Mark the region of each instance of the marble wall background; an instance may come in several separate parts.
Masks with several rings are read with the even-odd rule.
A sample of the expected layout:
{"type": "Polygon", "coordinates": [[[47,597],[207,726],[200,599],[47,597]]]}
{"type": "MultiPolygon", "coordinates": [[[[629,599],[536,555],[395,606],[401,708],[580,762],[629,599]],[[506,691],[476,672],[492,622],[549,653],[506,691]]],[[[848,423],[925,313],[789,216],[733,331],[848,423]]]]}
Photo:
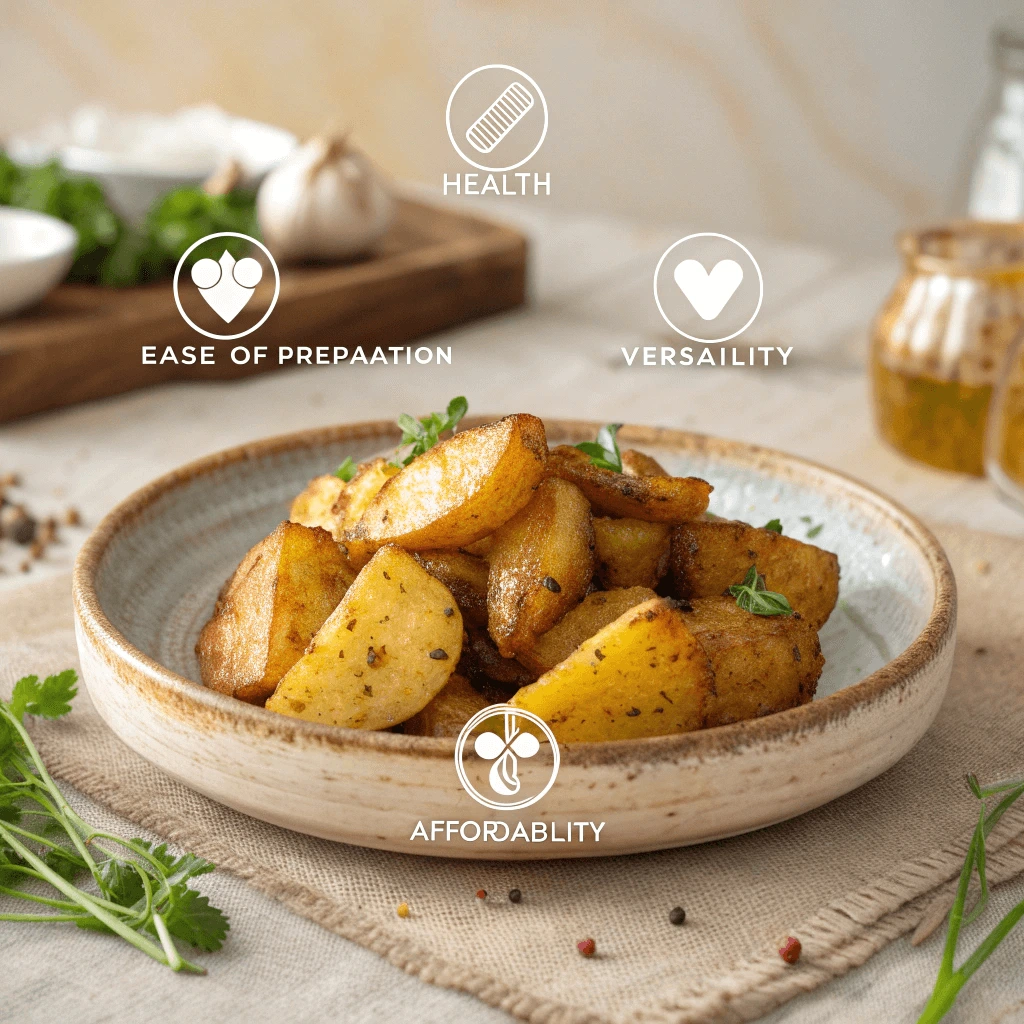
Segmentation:
{"type": "Polygon", "coordinates": [[[464,73],[486,62],[520,66],[541,84],[552,112],[548,140],[529,168],[552,172],[553,205],[741,234],[771,234],[867,252],[889,251],[894,229],[946,213],[963,143],[990,80],[987,38],[993,22],[1020,7],[1014,0],[528,0],[298,0],[169,0],[159,3],[124,0],[0,0],[0,136],[69,111],[87,99],[132,109],[167,109],[208,98],[235,112],[276,122],[304,135],[328,124],[351,124],[368,149],[394,174],[439,185],[443,172],[464,169],[447,142],[443,118],[448,93],[464,73]]]}

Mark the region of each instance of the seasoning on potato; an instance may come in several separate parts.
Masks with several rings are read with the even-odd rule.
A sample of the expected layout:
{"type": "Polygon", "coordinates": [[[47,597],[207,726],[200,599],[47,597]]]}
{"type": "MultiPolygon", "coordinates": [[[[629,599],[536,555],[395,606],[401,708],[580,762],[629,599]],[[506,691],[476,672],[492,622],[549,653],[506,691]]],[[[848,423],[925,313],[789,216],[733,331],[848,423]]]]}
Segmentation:
{"type": "Polygon", "coordinates": [[[251,550],[225,585],[196,646],[204,684],[291,717],[348,728],[402,730],[406,735],[452,739],[478,710],[503,702],[539,714],[560,742],[576,743],[658,736],[722,726],[794,708],[813,699],[824,662],[817,633],[837,602],[840,568],[835,554],[785,535],[777,518],[761,529],[707,513],[711,484],[697,478],[672,476],[652,455],[618,445],[619,424],[608,424],[594,440],[548,449],[544,423],[524,413],[456,432],[467,406],[460,397],[442,414],[400,417],[402,442],[395,454],[343,465],[312,480],[292,502],[290,518],[251,550]]]}

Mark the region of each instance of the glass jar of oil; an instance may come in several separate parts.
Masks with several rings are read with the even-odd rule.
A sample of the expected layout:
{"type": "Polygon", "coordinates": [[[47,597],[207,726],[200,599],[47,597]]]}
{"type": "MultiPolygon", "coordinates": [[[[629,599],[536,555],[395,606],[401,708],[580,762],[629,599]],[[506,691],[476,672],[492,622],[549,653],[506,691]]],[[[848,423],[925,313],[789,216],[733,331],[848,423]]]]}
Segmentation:
{"type": "Polygon", "coordinates": [[[1024,224],[964,222],[902,235],[898,241],[905,263],[904,272],[873,325],[872,372],[876,421],[884,440],[909,456],[938,468],[977,475],[986,473],[986,435],[995,392],[1002,388],[999,461],[1007,473],[1024,478],[1024,453],[1019,446],[1024,436],[1024,394],[1005,390],[1015,343],[1024,328],[1024,224]]]}

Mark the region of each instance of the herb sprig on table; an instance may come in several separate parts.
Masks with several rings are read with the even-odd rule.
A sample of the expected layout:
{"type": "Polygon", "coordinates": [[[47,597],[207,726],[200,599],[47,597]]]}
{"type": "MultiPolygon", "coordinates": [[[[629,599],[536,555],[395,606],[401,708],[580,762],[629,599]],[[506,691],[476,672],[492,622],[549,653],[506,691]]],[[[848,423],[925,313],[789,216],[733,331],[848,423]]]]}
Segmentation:
{"type": "Polygon", "coordinates": [[[621,454],[617,441],[617,434],[623,425],[613,423],[601,427],[594,442],[581,442],[575,446],[590,457],[591,464],[598,468],[602,468],[619,473],[623,471],[621,454]]]}
{"type": "Polygon", "coordinates": [[[407,466],[413,459],[427,451],[439,443],[442,433],[455,430],[468,411],[468,403],[465,397],[459,396],[449,402],[445,413],[434,412],[419,419],[404,413],[398,417],[397,422],[403,433],[392,464],[400,467],[407,466]]]}
{"type": "Polygon", "coordinates": [[[24,725],[26,714],[55,720],[69,713],[76,692],[77,673],[69,670],[40,681],[36,675],[23,678],[15,685],[10,702],[0,701],[0,896],[30,904],[19,912],[0,912],[0,921],[71,922],[84,929],[113,933],[172,970],[204,974],[206,969],[181,957],[175,938],[208,952],[221,948],[229,926],[226,916],[187,883],[215,866],[188,853],[176,858],[165,847],[137,839],[128,840],[91,827],[72,809],[48,773],[24,725]]]}
{"type": "Polygon", "coordinates": [[[987,906],[989,892],[986,871],[986,839],[992,828],[1015,801],[1024,794],[1024,778],[982,787],[975,776],[967,775],[967,783],[979,803],[979,819],[970,843],[960,876],[954,904],[950,911],[947,937],[938,976],[930,999],[919,1019],[918,1024],[933,1024],[941,1019],[952,1006],[963,986],[1020,920],[1024,917],[1024,900],[1017,904],[1001,919],[973,953],[955,970],[954,961],[961,926],[977,919],[987,906]],[[977,904],[965,915],[966,900],[971,880],[976,869],[981,892],[977,904]],[[987,800],[1001,796],[993,809],[988,810],[987,800]]]}

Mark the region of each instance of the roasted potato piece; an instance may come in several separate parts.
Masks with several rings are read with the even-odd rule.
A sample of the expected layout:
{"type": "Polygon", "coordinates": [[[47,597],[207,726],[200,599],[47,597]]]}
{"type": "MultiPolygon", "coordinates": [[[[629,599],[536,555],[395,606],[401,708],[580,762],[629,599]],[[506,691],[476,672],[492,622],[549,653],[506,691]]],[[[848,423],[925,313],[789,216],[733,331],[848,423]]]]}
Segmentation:
{"type": "Polygon", "coordinates": [[[220,593],[212,617],[203,628],[195,648],[204,685],[250,703],[261,704],[273,693],[278,682],[302,655],[308,643],[342,599],[354,577],[340,549],[327,530],[286,521],[250,550],[220,593]]]}
{"type": "Polygon", "coordinates": [[[714,692],[713,677],[708,657],[685,623],[682,613],[670,599],[656,598],[633,607],[588,640],[560,664],[517,693],[509,703],[535,713],[549,723],[559,742],[578,742],[636,738],[690,731],[703,726],[706,704],[714,692]]]}
{"type": "Polygon", "coordinates": [[[416,558],[430,574],[446,585],[455,598],[468,626],[485,626],[487,622],[487,602],[488,564],[481,559],[457,550],[436,550],[417,553],[416,558]]]}
{"type": "Polygon", "coordinates": [[[414,735],[438,737],[457,737],[465,723],[477,712],[491,703],[474,688],[465,677],[454,673],[447,683],[423,709],[404,723],[403,732],[407,735],[414,735]]]}
{"type": "Polygon", "coordinates": [[[547,467],[551,474],[574,483],[585,495],[597,513],[639,519],[650,522],[679,523],[697,518],[706,510],[712,486],[699,478],[683,478],[660,476],[629,476],[594,466],[587,455],[575,447],[562,445],[550,450],[547,467]]]}
{"type": "Polygon", "coordinates": [[[488,629],[502,656],[510,657],[533,644],[535,638],[549,629],[586,594],[594,569],[594,537],[589,504],[577,486],[556,477],[549,477],[539,485],[529,504],[497,531],[491,552],[488,582],[488,629]]]}
{"type": "Polygon", "coordinates": [[[539,674],[547,671],[565,659],[583,643],[630,608],[657,596],[651,588],[637,587],[589,593],[580,604],[566,613],[552,629],[538,637],[532,646],[519,652],[516,660],[539,674]]]}
{"type": "Polygon", "coordinates": [[[347,500],[345,482],[333,474],[326,474],[313,479],[301,493],[294,499],[289,512],[289,520],[309,527],[320,527],[327,530],[337,540],[341,535],[340,525],[347,500]]]}
{"type": "Polygon", "coordinates": [[[420,566],[410,554],[392,544],[381,549],[361,571],[343,599],[312,640],[306,652],[283,677],[265,707],[279,713],[311,721],[354,728],[383,729],[407,720],[427,705],[446,684],[461,655],[463,626],[461,615],[449,590],[420,566]]]}
{"type": "Polygon", "coordinates": [[[462,546],[460,549],[466,553],[477,556],[485,560],[489,559],[490,552],[493,546],[493,533],[470,544],[462,546]]]}
{"type": "Polygon", "coordinates": [[[633,587],[655,588],[668,569],[671,526],[667,523],[647,522],[637,519],[594,517],[593,522],[595,535],[596,573],[603,586],[607,589],[633,587]]]}
{"type": "Polygon", "coordinates": [[[718,519],[682,524],[673,530],[671,548],[674,596],[685,599],[720,596],[732,585],[740,583],[752,564],[764,575],[767,589],[783,594],[794,609],[816,629],[820,629],[831,613],[838,598],[840,570],[837,555],[790,537],[735,521],[718,519]]]}
{"type": "Polygon", "coordinates": [[[633,477],[643,477],[670,476],[656,459],[649,455],[634,449],[626,449],[621,452],[622,469],[625,475],[633,477]]]}
{"type": "Polygon", "coordinates": [[[811,702],[824,664],[817,633],[807,621],[791,616],[759,616],[741,609],[731,597],[697,598],[684,607],[685,622],[710,658],[715,680],[715,692],[707,706],[707,726],[715,726],[762,716],[811,702]]]}
{"type": "Polygon", "coordinates": [[[383,485],[358,522],[346,533],[345,542],[354,565],[363,565],[376,549],[389,542],[410,550],[463,547],[490,534],[525,506],[545,474],[547,447],[542,420],[526,414],[517,414],[488,425],[461,431],[422,454],[383,485]]]}
{"type": "Polygon", "coordinates": [[[400,471],[400,468],[387,461],[382,457],[378,457],[359,466],[356,474],[346,486],[346,492],[340,527],[343,532],[352,528],[359,522],[368,507],[386,482],[400,471]]]}
{"type": "Polygon", "coordinates": [[[486,693],[502,692],[502,700],[520,687],[533,682],[540,673],[525,666],[517,659],[502,657],[486,630],[470,626],[464,641],[462,659],[458,667],[459,672],[468,676],[472,683],[486,693]]]}

